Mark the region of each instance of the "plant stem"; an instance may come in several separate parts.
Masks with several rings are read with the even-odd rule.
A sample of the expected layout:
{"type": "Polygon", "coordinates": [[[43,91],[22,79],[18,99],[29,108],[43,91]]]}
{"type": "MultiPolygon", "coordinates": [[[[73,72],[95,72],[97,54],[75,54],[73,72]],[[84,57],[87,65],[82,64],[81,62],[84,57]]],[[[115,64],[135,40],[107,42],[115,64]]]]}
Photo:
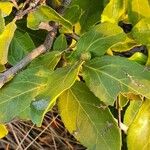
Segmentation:
{"type": "Polygon", "coordinates": [[[43,44],[36,48],[26,56],[19,62],[14,66],[9,69],[0,75],[0,88],[7,82],[14,77],[15,74],[25,67],[33,60],[40,55],[44,53],[50,49],[51,49],[52,45],[57,33],[57,25],[54,25],[53,28],[48,34],[43,44]]]}

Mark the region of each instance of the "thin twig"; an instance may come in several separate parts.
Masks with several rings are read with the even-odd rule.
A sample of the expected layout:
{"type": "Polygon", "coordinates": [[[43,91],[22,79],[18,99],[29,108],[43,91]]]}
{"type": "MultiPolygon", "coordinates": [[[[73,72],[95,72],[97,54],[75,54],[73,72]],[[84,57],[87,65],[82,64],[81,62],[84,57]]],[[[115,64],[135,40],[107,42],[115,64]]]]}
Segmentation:
{"type": "Polygon", "coordinates": [[[68,36],[77,41],[79,40],[80,36],[75,33],[70,33],[72,34],[65,34],[68,36]]]}
{"type": "Polygon", "coordinates": [[[0,88],[7,82],[11,79],[12,79],[15,74],[25,67],[33,60],[40,55],[44,53],[48,50],[51,49],[52,45],[56,35],[57,31],[57,27],[55,24],[53,27],[53,30],[49,32],[49,33],[46,38],[43,44],[36,48],[26,56],[19,62],[14,66],[6,71],[0,75],[0,88]]]}
{"type": "Polygon", "coordinates": [[[27,150],[39,137],[50,127],[48,126],[52,126],[51,125],[55,120],[56,118],[57,120],[58,115],[44,128],[44,129],[31,143],[23,150],[27,150]]]}
{"type": "Polygon", "coordinates": [[[14,5],[14,6],[18,11],[19,9],[19,7],[16,1],[17,0],[11,0],[11,1],[14,5]]]}
{"type": "Polygon", "coordinates": [[[118,125],[120,129],[121,127],[121,114],[120,101],[119,97],[117,97],[116,105],[118,112],[118,125]]]}
{"type": "MultiPolygon", "coordinates": [[[[12,125],[10,123],[9,126],[10,127],[16,141],[19,146],[19,142],[20,143],[18,138],[14,130],[12,125]]],[[[24,149],[21,147],[21,144],[19,148],[22,150],[24,149]]]]}

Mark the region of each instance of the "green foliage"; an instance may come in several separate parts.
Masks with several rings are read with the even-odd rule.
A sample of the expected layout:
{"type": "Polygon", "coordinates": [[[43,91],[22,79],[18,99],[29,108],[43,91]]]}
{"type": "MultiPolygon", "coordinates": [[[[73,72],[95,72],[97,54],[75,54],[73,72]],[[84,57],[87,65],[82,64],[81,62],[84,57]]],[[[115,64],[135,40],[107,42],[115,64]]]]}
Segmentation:
{"type": "Polygon", "coordinates": [[[86,85],[80,82],[77,82],[68,90],[63,93],[60,97],[58,103],[59,110],[63,121],[68,130],[84,145],[90,149],[93,150],[91,149],[99,150],[100,146],[102,150],[109,150],[107,149],[115,150],[119,150],[121,145],[120,136],[120,132],[116,122],[113,118],[108,108],[104,109],[103,107],[103,103],[99,101],[99,99],[95,97],[91,91],[86,87],[86,85]]]}
{"type": "Polygon", "coordinates": [[[150,91],[149,87],[150,81],[150,72],[146,71],[143,67],[136,63],[131,61],[126,60],[128,59],[112,56],[104,56],[100,58],[96,58],[86,63],[83,68],[83,76],[88,86],[94,94],[104,102],[109,105],[113,105],[119,93],[129,93],[140,94],[148,98],[150,98],[150,91]]]}
{"type": "Polygon", "coordinates": [[[27,54],[32,50],[35,48],[34,44],[31,38],[28,33],[24,33],[17,31],[16,31],[10,44],[9,49],[8,61],[11,65],[15,65],[18,62],[27,54]]]}
{"type": "Polygon", "coordinates": [[[66,20],[53,9],[50,7],[46,6],[42,5],[44,6],[40,6],[34,11],[29,14],[27,20],[27,26],[32,29],[35,30],[37,30],[38,29],[41,22],[44,22],[55,21],[63,25],[65,32],[71,32],[72,30],[72,26],[70,22],[66,20]]]}
{"type": "Polygon", "coordinates": [[[40,0],[37,6],[32,0],[25,8],[23,2],[17,4],[20,6],[16,9],[13,3],[8,1],[0,1],[0,85],[2,80],[6,78],[9,82],[0,89],[0,138],[6,135],[7,131],[4,125],[16,118],[30,120],[38,126],[41,126],[45,114],[52,109],[54,105],[58,105],[58,110],[65,125],[69,132],[82,144],[90,150],[120,150],[122,146],[127,144],[129,150],[140,149],[149,149],[150,125],[150,115],[149,111],[150,101],[150,73],[149,69],[150,63],[150,5],[149,0],[127,0],[123,1],[119,0],[95,0],[91,1],[75,0],[65,2],[61,0],[54,0],[43,4],[40,0]],[[119,118],[117,125],[116,112],[118,108],[118,116],[123,118],[125,122],[121,123],[119,118]],[[34,57],[32,50],[35,50],[34,54],[41,55],[37,58],[27,65],[34,57]],[[57,33],[53,42],[51,40],[54,28],[57,33]],[[127,135],[127,141],[122,134],[121,128],[127,135]],[[48,26],[50,31],[46,30],[41,30],[41,23],[44,29],[48,26]],[[46,41],[41,45],[47,33],[49,35],[46,41]],[[124,32],[128,27],[130,23],[129,33],[124,32]],[[41,46],[48,50],[43,52],[41,46]],[[124,26],[119,25],[121,20],[124,26]],[[24,62],[26,67],[21,67],[24,62]],[[145,47],[144,52],[140,48],[145,47]],[[4,70],[9,70],[3,74],[4,70]],[[123,112],[121,116],[119,111],[123,112]],[[19,72],[15,71],[19,68],[19,72]],[[125,53],[129,54],[126,57],[125,53]]]}
{"type": "Polygon", "coordinates": [[[126,37],[125,33],[123,33],[122,29],[116,25],[109,23],[103,23],[98,25],[97,25],[89,31],[84,34],[79,40],[77,44],[77,48],[75,52],[73,53],[72,57],[75,58],[75,57],[79,58],[81,54],[81,53],[86,52],[90,52],[95,56],[100,56],[104,55],[109,48],[116,43],[123,41],[126,37]]]}

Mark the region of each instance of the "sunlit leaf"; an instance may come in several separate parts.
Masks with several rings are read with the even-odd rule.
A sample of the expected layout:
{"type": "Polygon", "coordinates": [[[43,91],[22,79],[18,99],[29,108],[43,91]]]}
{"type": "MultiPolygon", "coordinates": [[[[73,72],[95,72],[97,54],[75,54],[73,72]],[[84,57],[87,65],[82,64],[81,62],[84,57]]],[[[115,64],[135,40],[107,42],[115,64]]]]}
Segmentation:
{"type": "Polygon", "coordinates": [[[140,46],[140,44],[136,42],[134,42],[136,41],[127,37],[127,39],[125,41],[121,42],[119,42],[114,45],[110,48],[113,52],[124,52],[128,51],[137,46],[140,46]]]}
{"type": "Polygon", "coordinates": [[[14,21],[12,21],[12,22],[8,24],[5,28],[5,29],[1,35],[0,33],[0,63],[1,65],[6,64],[8,60],[7,61],[8,55],[8,51],[10,43],[14,35],[14,33],[16,29],[16,25],[14,21]]]}
{"type": "Polygon", "coordinates": [[[126,4],[126,0],[110,0],[110,1],[106,6],[104,9],[103,14],[102,12],[101,22],[108,22],[106,21],[113,23],[118,23],[122,18],[123,20],[123,16],[125,16],[126,6],[127,2],[126,4]]]}
{"type": "Polygon", "coordinates": [[[38,30],[38,28],[41,22],[46,22],[53,21],[57,22],[63,26],[66,33],[67,32],[72,32],[72,27],[71,23],[58,14],[55,10],[50,7],[43,5],[35,9],[36,10],[28,14],[27,21],[27,26],[32,29],[34,30],[38,30]]]}
{"type": "Polygon", "coordinates": [[[71,133],[85,146],[90,150],[101,150],[99,149],[106,150],[110,149],[113,150],[120,150],[121,143],[120,138],[120,133],[116,123],[108,109],[109,108],[104,108],[100,106],[104,106],[103,105],[84,84],[80,82],[81,83],[78,82],[72,87],[68,90],[63,93],[59,98],[58,103],[58,108],[62,119],[66,127],[69,131],[71,133]]]}
{"type": "Polygon", "coordinates": [[[114,101],[116,100],[119,93],[130,93],[139,94],[144,96],[148,98],[150,98],[150,85],[149,87],[150,81],[150,72],[146,70],[143,66],[135,62],[127,60],[126,58],[111,56],[102,56],[104,57],[94,59],[89,61],[90,62],[85,63],[83,70],[83,76],[86,83],[92,92],[103,101],[107,104],[109,105],[113,105],[114,101]]]}
{"type": "Polygon", "coordinates": [[[81,54],[81,53],[86,52],[91,52],[93,55],[98,56],[104,55],[106,52],[110,47],[118,42],[124,41],[126,39],[126,35],[125,34],[121,28],[114,24],[108,23],[103,23],[96,26],[92,29],[83,35],[79,40],[77,44],[77,48],[73,54],[72,56],[73,58],[77,57],[79,58],[81,54]]]}
{"type": "Polygon", "coordinates": [[[127,141],[128,149],[131,150],[149,150],[150,146],[150,111],[149,113],[150,107],[150,100],[148,99],[145,101],[144,101],[137,114],[134,120],[130,126],[127,133],[127,141]]]}
{"type": "Polygon", "coordinates": [[[4,19],[2,15],[2,11],[0,9],[0,34],[4,31],[5,27],[5,23],[4,19]]]}
{"type": "Polygon", "coordinates": [[[149,38],[150,32],[150,18],[145,18],[147,19],[143,19],[136,24],[133,28],[131,33],[134,39],[138,42],[145,45],[150,45],[150,36],[149,38]]]}
{"type": "Polygon", "coordinates": [[[46,112],[50,110],[48,109],[51,108],[54,104],[59,95],[66,90],[72,86],[76,80],[82,63],[78,63],[69,67],[61,68],[57,69],[49,76],[48,85],[44,92],[38,96],[37,97],[33,103],[32,101],[31,108],[32,121],[38,125],[36,126],[41,126],[42,121],[46,112]],[[44,98],[43,96],[44,94],[44,98]]]}
{"type": "Polygon", "coordinates": [[[2,12],[3,17],[4,17],[8,16],[11,12],[12,11],[13,3],[5,1],[6,2],[2,1],[4,2],[1,1],[0,4],[0,9],[2,12]]]}
{"type": "Polygon", "coordinates": [[[142,105],[142,101],[138,99],[133,99],[135,100],[132,100],[131,99],[130,104],[125,112],[124,119],[124,124],[128,126],[130,126],[133,121],[135,118],[138,112],[141,105],[142,105]]]}
{"type": "Polygon", "coordinates": [[[135,52],[132,56],[127,59],[135,61],[143,65],[145,65],[147,60],[147,56],[142,53],[138,52],[135,52]]]}
{"type": "Polygon", "coordinates": [[[150,16],[150,5],[149,0],[128,0],[128,13],[129,21],[134,25],[139,22],[142,18],[149,18],[150,16]]]}
{"type": "Polygon", "coordinates": [[[0,125],[0,139],[4,137],[8,134],[8,131],[5,125],[1,124],[0,125]]]}

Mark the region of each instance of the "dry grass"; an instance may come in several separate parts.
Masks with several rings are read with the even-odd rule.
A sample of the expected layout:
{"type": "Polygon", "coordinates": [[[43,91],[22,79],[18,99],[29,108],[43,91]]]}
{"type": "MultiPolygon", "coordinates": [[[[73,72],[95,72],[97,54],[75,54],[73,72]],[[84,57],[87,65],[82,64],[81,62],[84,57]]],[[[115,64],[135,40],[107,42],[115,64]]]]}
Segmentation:
{"type": "Polygon", "coordinates": [[[57,112],[57,108],[54,108],[51,112],[47,113],[45,117],[43,122],[42,127],[39,128],[34,125],[29,121],[20,121],[16,120],[8,124],[9,134],[4,138],[0,140],[0,150],[85,150],[85,149],[80,143],[75,140],[73,136],[69,134],[67,130],[65,128],[57,112]]]}

